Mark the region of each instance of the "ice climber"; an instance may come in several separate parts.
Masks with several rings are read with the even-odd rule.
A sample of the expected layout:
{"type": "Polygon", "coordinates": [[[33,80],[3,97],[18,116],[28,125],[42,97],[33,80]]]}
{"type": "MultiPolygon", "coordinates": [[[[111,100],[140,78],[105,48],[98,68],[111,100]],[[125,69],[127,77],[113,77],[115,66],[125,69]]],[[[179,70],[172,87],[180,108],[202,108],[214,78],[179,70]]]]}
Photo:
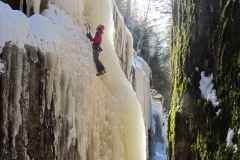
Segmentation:
{"type": "Polygon", "coordinates": [[[100,46],[100,45],[102,42],[102,38],[103,32],[105,28],[101,23],[96,29],[97,30],[95,34],[95,37],[93,38],[90,32],[90,27],[91,26],[87,25],[86,26],[88,30],[88,33],[86,35],[90,40],[92,43],[93,55],[93,59],[95,63],[97,70],[98,73],[95,75],[99,76],[104,74],[105,72],[106,74],[105,68],[99,59],[99,55],[102,50],[100,46]]]}

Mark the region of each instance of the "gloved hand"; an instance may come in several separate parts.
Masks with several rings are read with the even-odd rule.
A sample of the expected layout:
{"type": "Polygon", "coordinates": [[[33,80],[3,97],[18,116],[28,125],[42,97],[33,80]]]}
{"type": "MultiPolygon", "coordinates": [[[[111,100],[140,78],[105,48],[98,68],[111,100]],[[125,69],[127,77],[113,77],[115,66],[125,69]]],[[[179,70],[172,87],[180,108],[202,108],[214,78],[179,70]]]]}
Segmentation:
{"type": "Polygon", "coordinates": [[[86,37],[90,39],[91,37],[92,39],[92,36],[90,32],[86,34],[86,37]]]}

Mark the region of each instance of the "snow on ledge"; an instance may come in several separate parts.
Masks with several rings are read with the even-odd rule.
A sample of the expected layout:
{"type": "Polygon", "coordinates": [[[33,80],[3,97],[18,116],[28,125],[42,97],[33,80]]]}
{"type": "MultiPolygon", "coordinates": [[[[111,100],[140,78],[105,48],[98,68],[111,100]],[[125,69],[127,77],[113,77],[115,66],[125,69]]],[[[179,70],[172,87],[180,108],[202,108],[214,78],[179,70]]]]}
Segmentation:
{"type": "Polygon", "coordinates": [[[195,69],[198,73],[199,69],[198,66],[197,68],[196,66],[195,69]]]}
{"type": "Polygon", "coordinates": [[[156,98],[162,98],[162,95],[158,93],[158,94],[152,97],[156,98]]]}
{"type": "Polygon", "coordinates": [[[217,90],[213,89],[214,84],[212,82],[213,78],[213,74],[212,74],[208,77],[205,76],[205,72],[203,70],[201,73],[201,79],[199,83],[200,83],[200,87],[199,87],[201,91],[203,97],[208,100],[211,101],[213,106],[215,107],[219,105],[219,102],[217,100],[216,91],[217,90]]]}
{"type": "Polygon", "coordinates": [[[235,148],[234,154],[235,153],[238,151],[238,147],[236,143],[233,147],[235,148]]]}
{"type": "Polygon", "coordinates": [[[20,48],[24,48],[24,44],[27,42],[27,35],[29,28],[28,18],[20,11],[16,10],[12,10],[9,5],[4,3],[0,1],[0,34],[1,32],[0,41],[0,55],[5,44],[5,42],[10,42],[10,41],[17,45],[20,48]]]}
{"type": "Polygon", "coordinates": [[[217,117],[221,112],[221,109],[219,109],[216,113],[217,117]]]}
{"type": "Polygon", "coordinates": [[[234,145],[234,143],[232,141],[233,138],[235,133],[234,132],[234,131],[229,128],[228,134],[227,137],[227,143],[226,147],[233,147],[234,145]]]}

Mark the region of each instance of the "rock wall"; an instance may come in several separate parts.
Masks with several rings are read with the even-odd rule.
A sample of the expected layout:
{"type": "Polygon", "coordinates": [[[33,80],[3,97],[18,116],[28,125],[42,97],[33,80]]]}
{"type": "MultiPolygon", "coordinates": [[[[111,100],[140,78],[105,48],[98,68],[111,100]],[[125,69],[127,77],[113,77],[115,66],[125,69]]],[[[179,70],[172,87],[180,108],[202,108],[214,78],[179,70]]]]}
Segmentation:
{"type": "MultiPolygon", "coordinates": [[[[218,1],[210,0],[201,1],[197,0],[172,0],[172,23],[171,64],[172,79],[174,80],[173,85],[172,112],[170,117],[168,138],[169,140],[169,159],[176,159],[180,160],[193,159],[239,159],[239,152],[233,153],[232,148],[226,148],[226,137],[229,128],[233,128],[236,133],[239,129],[240,98],[239,93],[239,75],[240,69],[239,60],[240,34],[239,29],[240,15],[240,2],[232,0],[225,1],[225,0],[218,1]],[[201,95],[200,87],[201,73],[203,70],[206,76],[213,74],[213,83],[216,90],[219,105],[215,107],[201,95]],[[222,111],[220,115],[215,114],[220,108],[222,111]]],[[[239,135],[234,138],[234,144],[240,145],[239,135]]]]}
{"type": "Polygon", "coordinates": [[[10,42],[3,48],[3,53],[0,55],[5,65],[5,73],[0,75],[0,85],[1,99],[0,103],[1,109],[1,150],[1,159],[29,159],[29,156],[36,159],[53,159],[55,155],[53,144],[54,140],[53,132],[54,116],[54,111],[53,106],[49,109],[45,106],[46,94],[46,57],[38,50],[33,47],[26,46],[26,51],[19,48],[10,42]]]}

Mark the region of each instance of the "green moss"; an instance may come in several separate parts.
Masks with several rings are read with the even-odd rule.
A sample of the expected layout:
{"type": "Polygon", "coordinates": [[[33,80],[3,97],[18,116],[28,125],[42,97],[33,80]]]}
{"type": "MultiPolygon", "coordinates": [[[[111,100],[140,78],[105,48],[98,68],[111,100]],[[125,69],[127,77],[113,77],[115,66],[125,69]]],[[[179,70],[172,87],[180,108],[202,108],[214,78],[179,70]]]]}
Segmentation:
{"type": "MultiPolygon", "coordinates": [[[[230,3],[230,0],[228,0],[228,1],[224,7],[221,15],[221,19],[222,21],[225,17],[226,11],[230,3]]],[[[222,0],[220,5],[222,6],[222,0]]]]}
{"type": "Polygon", "coordinates": [[[208,141],[207,138],[201,135],[198,135],[197,138],[196,142],[191,145],[191,150],[194,152],[198,153],[201,158],[201,160],[210,160],[210,156],[208,152],[207,153],[208,149],[206,143],[208,141]]]}
{"type": "Polygon", "coordinates": [[[188,81],[187,77],[184,77],[183,81],[181,85],[181,91],[184,91],[182,92],[186,91],[188,83],[188,81]]]}
{"type": "Polygon", "coordinates": [[[176,112],[172,112],[171,115],[170,122],[171,126],[170,124],[169,136],[168,137],[169,143],[171,143],[172,149],[171,147],[172,153],[172,155],[176,154],[174,152],[175,148],[174,150],[175,144],[175,122],[176,112]]]}
{"type": "MultiPolygon", "coordinates": [[[[170,126],[168,134],[168,140],[169,146],[171,146],[170,150],[171,150],[172,159],[174,159],[175,151],[175,134],[176,130],[175,132],[176,125],[175,127],[176,121],[175,123],[176,113],[177,97],[177,92],[174,92],[173,90],[172,100],[171,107],[172,109],[170,119],[170,126]]],[[[176,90],[176,81],[174,87],[176,90]]]]}
{"type": "Polygon", "coordinates": [[[187,123],[189,127],[189,132],[192,132],[193,131],[193,127],[194,123],[193,125],[193,119],[194,115],[192,114],[190,114],[189,117],[189,121],[187,121],[187,123]]]}

